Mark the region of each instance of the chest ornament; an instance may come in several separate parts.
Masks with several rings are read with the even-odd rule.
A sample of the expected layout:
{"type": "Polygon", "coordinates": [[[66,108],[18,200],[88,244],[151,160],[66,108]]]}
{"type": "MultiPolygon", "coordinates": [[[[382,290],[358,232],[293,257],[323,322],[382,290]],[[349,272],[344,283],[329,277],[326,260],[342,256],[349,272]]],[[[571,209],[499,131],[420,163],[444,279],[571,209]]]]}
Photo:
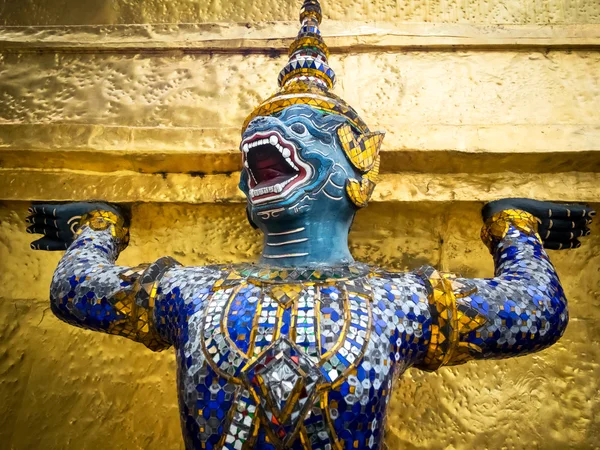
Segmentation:
{"type": "Polygon", "coordinates": [[[334,448],[340,448],[329,413],[328,393],[339,386],[353,374],[363,358],[369,342],[372,327],[371,288],[365,277],[356,277],[361,274],[359,270],[353,278],[329,279],[314,271],[310,274],[294,271],[304,281],[280,282],[281,273],[254,273],[260,277],[250,277],[237,271],[228,273],[216,287],[208,304],[203,326],[203,349],[207,361],[219,375],[238,385],[240,394],[256,406],[255,426],[259,425],[266,430],[270,441],[280,448],[287,448],[298,438],[305,441],[315,432],[306,430],[307,419],[334,448]]]}

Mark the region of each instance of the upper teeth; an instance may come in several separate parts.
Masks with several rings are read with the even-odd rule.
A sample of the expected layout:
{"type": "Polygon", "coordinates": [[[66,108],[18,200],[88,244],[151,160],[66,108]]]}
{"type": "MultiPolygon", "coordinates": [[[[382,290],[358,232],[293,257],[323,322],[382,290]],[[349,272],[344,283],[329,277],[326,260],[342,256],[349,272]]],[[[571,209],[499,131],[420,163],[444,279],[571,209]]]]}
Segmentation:
{"type": "Polygon", "coordinates": [[[249,143],[245,143],[242,148],[245,153],[248,153],[249,149],[262,145],[266,144],[270,144],[278,149],[280,153],[285,159],[288,164],[296,170],[299,171],[299,169],[296,164],[292,161],[291,156],[291,151],[287,148],[283,147],[279,142],[278,137],[272,134],[269,138],[259,139],[249,143]]]}
{"type": "Polygon", "coordinates": [[[267,139],[261,139],[252,142],[248,144],[244,144],[244,148],[245,150],[246,146],[249,148],[253,148],[257,146],[269,143],[269,140],[267,139]]]}
{"type": "Polygon", "coordinates": [[[285,157],[286,162],[293,167],[297,169],[297,168],[293,162],[288,156],[286,159],[285,157]]]}

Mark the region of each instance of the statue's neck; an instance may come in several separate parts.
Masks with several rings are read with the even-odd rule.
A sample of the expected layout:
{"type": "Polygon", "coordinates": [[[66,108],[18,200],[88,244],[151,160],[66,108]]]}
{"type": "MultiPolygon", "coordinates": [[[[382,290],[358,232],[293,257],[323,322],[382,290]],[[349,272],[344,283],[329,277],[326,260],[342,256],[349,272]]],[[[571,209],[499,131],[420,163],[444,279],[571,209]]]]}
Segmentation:
{"type": "Polygon", "coordinates": [[[348,248],[348,234],[352,219],[344,221],[323,221],[315,222],[303,220],[273,223],[263,229],[264,237],[263,250],[260,260],[261,264],[277,267],[303,267],[340,266],[352,264],[354,261],[348,248]]]}

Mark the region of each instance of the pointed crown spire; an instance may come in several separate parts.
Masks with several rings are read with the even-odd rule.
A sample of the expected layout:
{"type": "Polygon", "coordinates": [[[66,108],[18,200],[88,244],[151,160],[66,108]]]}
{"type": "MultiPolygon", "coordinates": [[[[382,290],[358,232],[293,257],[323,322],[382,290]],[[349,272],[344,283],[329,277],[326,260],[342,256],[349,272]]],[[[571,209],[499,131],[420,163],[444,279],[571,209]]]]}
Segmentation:
{"type": "Polygon", "coordinates": [[[323,89],[332,89],[335,84],[335,74],[328,64],[329,51],[321,36],[319,26],[322,19],[321,7],[318,0],[305,0],[300,13],[301,28],[296,38],[289,48],[289,61],[280,73],[278,81],[281,89],[287,84],[294,81],[312,81],[322,85],[323,89]]]}
{"type": "Polygon", "coordinates": [[[298,35],[289,47],[289,58],[287,63],[280,73],[278,79],[279,91],[259,105],[246,120],[243,126],[244,130],[251,120],[258,116],[266,116],[275,114],[290,106],[298,104],[306,104],[326,112],[341,115],[347,118],[358,132],[368,132],[368,127],[358,115],[355,110],[340,98],[331,92],[335,84],[336,76],[328,61],[329,50],[323,39],[319,28],[322,18],[321,6],[318,0],[304,0],[300,13],[301,26],[298,35]]]}

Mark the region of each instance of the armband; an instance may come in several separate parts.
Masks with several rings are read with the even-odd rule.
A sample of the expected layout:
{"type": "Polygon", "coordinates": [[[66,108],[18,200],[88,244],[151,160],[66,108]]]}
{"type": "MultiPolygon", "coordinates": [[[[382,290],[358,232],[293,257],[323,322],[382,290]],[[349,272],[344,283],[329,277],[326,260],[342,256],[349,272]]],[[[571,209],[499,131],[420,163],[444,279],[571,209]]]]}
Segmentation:
{"type": "Polygon", "coordinates": [[[481,239],[492,253],[496,244],[506,236],[511,225],[520,231],[528,235],[537,235],[539,240],[538,229],[539,219],[526,211],[511,209],[498,212],[486,220],[481,232],[481,239]]]}
{"type": "Polygon", "coordinates": [[[112,236],[117,240],[117,244],[119,251],[123,251],[127,246],[129,242],[129,229],[125,225],[125,220],[120,216],[110,211],[96,210],[87,213],[82,216],[79,222],[79,228],[76,234],[80,234],[83,226],[86,225],[94,231],[102,231],[110,229],[112,236]]]}
{"type": "Polygon", "coordinates": [[[417,365],[417,368],[428,371],[434,371],[441,367],[461,364],[474,358],[473,353],[481,353],[481,349],[476,345],[463,341],[461,338],[484,324],[487,319],[473,309],[461,307],[457,304],[457,299],[464,298],[477,292],[477,287],[467,280],[457,280],[455,275],[451,273],[441,273],[431,267],[425,266],[414,272],[423,280],[428,292],[428,299],[431,316],[431,336],[423,362],[417,365]]]}

